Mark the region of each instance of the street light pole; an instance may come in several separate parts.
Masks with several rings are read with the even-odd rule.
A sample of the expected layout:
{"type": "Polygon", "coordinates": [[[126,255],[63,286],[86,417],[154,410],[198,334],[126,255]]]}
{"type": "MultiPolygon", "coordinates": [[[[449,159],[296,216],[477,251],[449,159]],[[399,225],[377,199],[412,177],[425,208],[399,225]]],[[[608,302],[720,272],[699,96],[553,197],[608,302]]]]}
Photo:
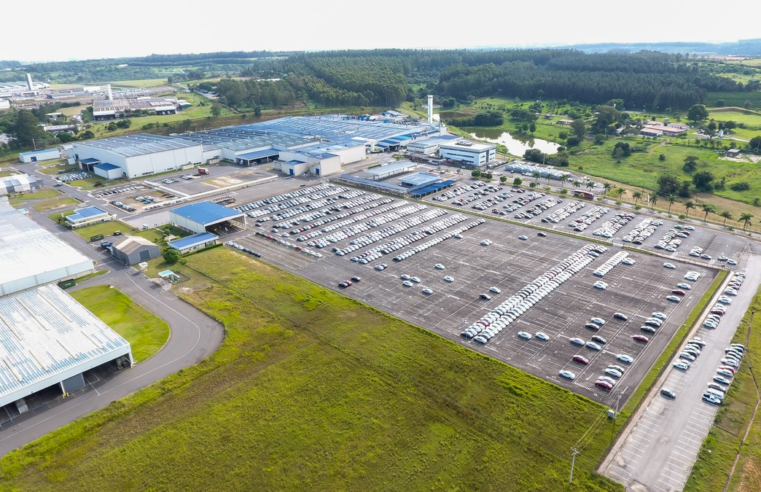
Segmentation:
{"type": "Polygon", "coordinates": [[[576,447],[572,448],[573,455],[572,456],[572,464],[569,481],[569,484],[571,484],[573,479],[573,475],[575,463],[575,458],[578,453],[578,451],[576,447]]]}

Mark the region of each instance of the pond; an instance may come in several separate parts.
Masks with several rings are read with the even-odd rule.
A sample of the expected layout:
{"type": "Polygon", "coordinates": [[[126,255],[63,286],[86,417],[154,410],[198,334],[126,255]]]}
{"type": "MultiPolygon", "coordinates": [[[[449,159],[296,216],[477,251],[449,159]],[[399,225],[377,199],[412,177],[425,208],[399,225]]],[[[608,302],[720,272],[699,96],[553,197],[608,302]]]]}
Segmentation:
{"type": "Polygon", "coordinates": [[[546,154],[555,154],[561,145],[541,139],[521,136],[513,136],[509,133],[501,130],[479,130],[475,133],[471,133],[471,137],[480,140],[504,145],[509,153],[518,156],[523,156],[526,150],[533,149],[537,149],[546,154]]]}

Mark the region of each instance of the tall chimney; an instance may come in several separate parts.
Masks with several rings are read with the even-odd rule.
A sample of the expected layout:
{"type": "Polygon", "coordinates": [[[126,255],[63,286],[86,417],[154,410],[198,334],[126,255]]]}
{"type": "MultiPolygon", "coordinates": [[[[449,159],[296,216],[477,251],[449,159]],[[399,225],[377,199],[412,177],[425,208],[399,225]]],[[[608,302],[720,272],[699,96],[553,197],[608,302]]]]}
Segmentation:
{"type": "Polygon", "coordinates": [[[113,101],[113,96],[111,86],[109,83],[107,86],[107,98],[109,101],[113,101]]]}
{"type": "Polygon", "coordinates": [[[432,95],[428,95],[428,123],[429,125],[433,125],[433,97],[432,95]]]}
{"type": "Polygon", "coordinates": [[[27,73],[26,76],[27,84],[29,92],[34,90],[34,88],[31,74],[27,73]]]}

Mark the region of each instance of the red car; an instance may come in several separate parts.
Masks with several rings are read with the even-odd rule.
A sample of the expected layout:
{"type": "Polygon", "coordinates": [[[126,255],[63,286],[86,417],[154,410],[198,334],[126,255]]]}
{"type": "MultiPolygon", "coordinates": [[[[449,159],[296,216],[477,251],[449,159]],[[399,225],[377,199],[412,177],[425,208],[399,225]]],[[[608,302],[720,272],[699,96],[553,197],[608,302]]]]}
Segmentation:
{"type": "Polygon", "coordinates": [[[579,355],[576,355],[572,357],[573,361],[586,365],[589,363],[589,360],[584,357],[579,355]]]}
{"type": "Polygon", "coordinates": [[[686,295],[686,292],[682,290],[672,290],[672,294],[673,294],[677,295],[682,296],[686,295]]]}
{"type": "Polygon", "coordinates": [[[713,314],[714,314],[722,316],[725,314],[725,311],[717,309],[715,309],[710,312],[713,314]]]}
{"type": "Polygon", "coordinates": [[[649,338],[641,335],[635,335],[631,337],[638,342],[647,343],[649,340],[649,338]]]}
{"type": "Polygon", "coordinates": [[[725,370],[732,372],[732,374],[734,374],[736,373],[736,369],[726,365],[722,365],[718,367],[720,368],[718,369],[725,370]]]}
{"type": "Polygon", "coordinates": [[[605,381],[598,380],[595,383],[596,386],[606,390],[608,391],[612,390],[613,386],[609,383],[605,381]]]}

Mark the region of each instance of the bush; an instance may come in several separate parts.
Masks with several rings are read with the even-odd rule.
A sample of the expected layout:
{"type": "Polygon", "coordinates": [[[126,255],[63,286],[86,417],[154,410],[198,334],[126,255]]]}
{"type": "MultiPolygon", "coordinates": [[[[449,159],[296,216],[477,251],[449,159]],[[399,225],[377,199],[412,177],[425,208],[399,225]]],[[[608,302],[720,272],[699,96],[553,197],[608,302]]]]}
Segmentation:
{"type": "Polygon", "coordinates": [[[665,154],[660,154],[659,156],[659,160],[661,161],[665,161],[666,159],[666,158],[665,154]]]}
{"type": "Polygon", "coordinates": [[[170,248],[166,248],[162,253],[162,255],[166,263],[171,264],[175,264],[180,260],[181,256],[180,252],[178,250],[170,248]]]}
{"type": "Polygon", "coordinates": [[[740,192],[741,191],[746,191],[750,189],[750,187],[749,183],[745,182],[736,182],[738,183],[733,183],[729,186],[731,190],[740,192]]]}
{"type": "Polygon", "coordinates": [[[636,211],[638,211],[642,209],[642,206],[638,204],[636,205],[634,206],[636,207],[634,207],[636,211]]]}
{"type": "Polygon", "coordinates": [[[566,146],[568,147],[577,146],[579,145],[581,141],[578,137],[571,137],[566,140],[566,146]]]}
{"type": "Polygon", "coordinates": [[[566,195],[568,194],[568,190],[567,188],[563,188],[560,190],[560,194],[562,195],[566,195]]]}
{"type": "Polygon", "coordinates": [[[523,182],[523,180],[521,178],[517,177],[513,180],[513,185],[518,186],[520,186],[523,182]]]}
{"type": "Polygon", "coordinates": [[[687,216],[684,214],[679,214],[678,217],[681,221],[682,220],[686,219],[687,216]]]}

